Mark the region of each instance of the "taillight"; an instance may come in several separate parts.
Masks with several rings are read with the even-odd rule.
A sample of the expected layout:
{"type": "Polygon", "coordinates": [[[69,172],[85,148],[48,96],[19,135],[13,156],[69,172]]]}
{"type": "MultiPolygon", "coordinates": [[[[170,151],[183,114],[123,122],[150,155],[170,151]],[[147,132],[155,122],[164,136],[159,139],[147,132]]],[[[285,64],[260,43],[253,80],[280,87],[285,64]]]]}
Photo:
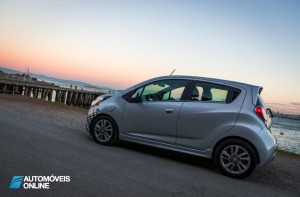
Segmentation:
{"type": "Polygon", "coordinates": [[[256,114],[264,121],[267,121],[267,116],[266,112],[264,108],[260,106],[257,106],[255,109],[256,114]]]}

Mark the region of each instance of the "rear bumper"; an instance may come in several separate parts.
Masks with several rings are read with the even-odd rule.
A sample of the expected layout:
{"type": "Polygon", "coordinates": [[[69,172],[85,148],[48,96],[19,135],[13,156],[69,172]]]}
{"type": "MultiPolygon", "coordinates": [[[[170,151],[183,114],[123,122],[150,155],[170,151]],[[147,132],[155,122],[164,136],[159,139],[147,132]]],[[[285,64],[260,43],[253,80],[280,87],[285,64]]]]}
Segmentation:
{"type": "Polygon", "coordinates": [[[259,155],[259,164],[260,166],[264,166],[266,165],[275,158],[276,154],[276,151],[278,147],[278,143],[276,137],[272,135],[270,131],[266,128],[263,128],[259,133],[255,140],[254,141],[257,151],[259,155]]]}

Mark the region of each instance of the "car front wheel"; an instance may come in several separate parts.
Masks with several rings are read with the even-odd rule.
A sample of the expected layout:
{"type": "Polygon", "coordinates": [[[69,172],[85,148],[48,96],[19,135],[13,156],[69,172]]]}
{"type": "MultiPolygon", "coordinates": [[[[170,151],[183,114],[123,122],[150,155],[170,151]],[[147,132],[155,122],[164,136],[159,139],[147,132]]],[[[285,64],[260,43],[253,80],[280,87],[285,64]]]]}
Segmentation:
{"type": "Polygon", "coordinates": [[[215,154],[214,160],[221,172],[225,175],[230,177],[239,179],[244,178],[250,175],[254,170],[257,164],[257,156],[255,151],[253,147],[248,143],[242,140],[238,139],[230,139],[221,143],[217,148],[215,154]]]}
{"type": "Polygon", "coordinates": [[[110,145],[115,144],[118,138],[118,132],[117,127],[113,119],[107,116],[98,116],[93,123],[92,128],[92,134],[95,141],[100,144],[105,145],[110,145]]]}

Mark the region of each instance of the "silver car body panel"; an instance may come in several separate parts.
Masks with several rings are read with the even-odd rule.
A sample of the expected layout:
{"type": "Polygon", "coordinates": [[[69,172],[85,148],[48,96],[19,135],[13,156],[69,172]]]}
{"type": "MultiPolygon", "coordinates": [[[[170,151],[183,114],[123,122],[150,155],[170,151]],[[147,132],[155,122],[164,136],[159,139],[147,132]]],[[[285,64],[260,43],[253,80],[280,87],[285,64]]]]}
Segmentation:
{"type": "Polygon", "coordinates": [[[123,128],[121,133],[125,135],[147,139],[154,140],[158,142],[163,142],[171,144],[175,144],[176,140],[176,124],[170,124],[172,123],[176,123],[182,106],[184,102],[168,102],[159,101],[155,102],[151,102],[131,103],[126,103],[123,113],[123,128]],[[137,119],[139,117],[143,117],[138,119],[138,122],[137,119]]]}
{"type": "Polygon", "coordinates": [[[184,103],[181,111],[178,123],[177,130],[177,145],[203,150],[207,149],[209,145],[216,137],[221,135],[231,130],[236,123],[237,119],[245,97],[246,92],[243,88],[238,98],[231,103],[204,102],[199,101],[195,102],[188,101],[184,103]]]}

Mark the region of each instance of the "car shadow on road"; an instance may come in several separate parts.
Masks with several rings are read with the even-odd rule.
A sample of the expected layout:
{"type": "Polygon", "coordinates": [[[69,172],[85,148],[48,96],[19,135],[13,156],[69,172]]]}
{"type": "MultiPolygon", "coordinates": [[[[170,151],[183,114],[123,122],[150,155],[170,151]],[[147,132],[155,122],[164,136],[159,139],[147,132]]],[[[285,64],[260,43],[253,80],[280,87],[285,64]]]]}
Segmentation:
{"type": "Polygon", "coordinates": [[[159,157],[170,160],[200,167],[202,167],[211,171],[216,172],[218,171],[216,166],[212,160],[193,155],[182,153],[164,149],[149,146],[130,142],[123,141],[119,141],[121,142],[118,142],[117,146],[135,151],[144,153],[158,157],[159,157]]]}

